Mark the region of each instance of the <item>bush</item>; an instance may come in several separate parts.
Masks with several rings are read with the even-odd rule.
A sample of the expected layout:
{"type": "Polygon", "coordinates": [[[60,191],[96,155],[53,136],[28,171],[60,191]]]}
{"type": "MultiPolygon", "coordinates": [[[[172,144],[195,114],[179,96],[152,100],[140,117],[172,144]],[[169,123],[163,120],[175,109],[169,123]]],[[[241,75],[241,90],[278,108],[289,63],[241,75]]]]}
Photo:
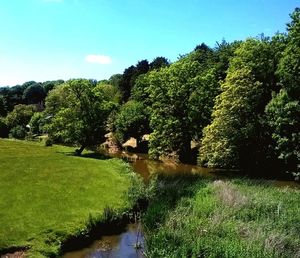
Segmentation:
{"type": "Polygon", "coordinates": [[[51,138],[47,137],[46,139],[45,137],[45,146],[48,147],[52,146],[53,144],[53,140],[51,138]]]}
{"type": "Polygon", "coordinates": [[[41,134],[42,132],[42,128],[45,122],[44,116],[42,112],[37,112],[33,114],[29,123],[31,130],[32,133],[35,134],[41,134]]]}
{"type": "Polygon", "coordinates": [[[9,137],[8,136],[9,131],[6,123],[5,123],[4,119],[1,119],[0,117],[0,137],[5,138],[9,137]]]}
{"type": "Polygon", "coordinates": [[[14,127],[10,130],[10,133],[11,137],[18,139],[24,139],[26,135],[26,129],[23,127],[19,125],[18,125],[14,127]]]}

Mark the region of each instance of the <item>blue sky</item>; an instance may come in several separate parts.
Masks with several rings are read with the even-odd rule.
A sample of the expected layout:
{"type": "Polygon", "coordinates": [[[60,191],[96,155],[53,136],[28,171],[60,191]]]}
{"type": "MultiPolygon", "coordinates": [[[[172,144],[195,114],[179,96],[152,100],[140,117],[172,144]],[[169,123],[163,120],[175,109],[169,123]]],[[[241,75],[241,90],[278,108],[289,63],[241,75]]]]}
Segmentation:
{"type": "Polygon", "coordinates": [[[82,78],[105,79],[116,73],[122,73],[124,69],[142,59],[146,59],[150,61],[157,56],[164,56],[172,61],[176,60],[178,56],[189,52],[198,44],[204,42],[213,47],[216,41],[220,41],[224,38],[229,42],[238,39],[243,39],[263,33],[268,36],[272,36],[277,31],[284,32],[286,24],[289,20],[289,15],[299,4],[299,0],[128,0],[0,0],[0,86],[20,84],[28,80],[42,81],[59,79],[82,78]]]}

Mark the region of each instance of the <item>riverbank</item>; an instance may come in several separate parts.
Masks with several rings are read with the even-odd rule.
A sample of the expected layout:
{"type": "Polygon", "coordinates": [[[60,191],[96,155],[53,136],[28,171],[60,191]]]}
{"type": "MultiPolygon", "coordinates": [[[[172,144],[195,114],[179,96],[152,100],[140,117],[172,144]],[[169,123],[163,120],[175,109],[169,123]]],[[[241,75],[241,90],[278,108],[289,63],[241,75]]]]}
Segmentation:
{"type": "Polygon", "coordinates": [[[95,223],[106,219],[105,210],[112,210],[115,217],[132,208],[135,196],[133,192],[128,199],[128,191],[132,191],[135,176],[130,167],[118,159],[107,159],[98,155],[95,160],[95,154],[86,152],[80,157],[73,155],[74,148],[59,146],[45,147],[38,143],[22,141],[4,140],[0,138],[0,247],[0,255],[10,251],[25,250],[28,257],[53,257],[57,256],[64,241],[75,236],[88,234],[95,223]]]}
{"type": "Polygon", "coordinates": [[[147,211],[143,216],[143,222],[147,243],[147,257],[284,257],[300,257],[300,190],[287,187],[276,187],[268,182],[246,179],[216,180],[204,178],[197,176],[182,176],[168,177],[160,176],[157,180],[154,198],[149,203],[147,211]]]}

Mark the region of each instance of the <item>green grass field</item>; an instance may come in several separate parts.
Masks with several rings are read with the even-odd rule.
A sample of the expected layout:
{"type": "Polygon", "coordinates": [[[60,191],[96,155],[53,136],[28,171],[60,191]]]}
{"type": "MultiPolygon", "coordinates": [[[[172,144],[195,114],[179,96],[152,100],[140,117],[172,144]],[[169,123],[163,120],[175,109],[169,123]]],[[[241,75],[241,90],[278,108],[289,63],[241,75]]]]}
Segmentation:
{"type": "Polygon", "coordinates": [[[45,147],[38,143],[22,141],[16,141],[0,139],[0,252],[11,247],[29,247],[27,254],[33,257],[39,257],[55,255],[59,252],[61,242],[68,236],[78,234],[86,229],[90,216],[96,219],[101,217],[105,208],[109,207],[113,209],[128,209],[129,202],[125,194],[131,183],[128,167],[120,161],[114,159],[108,160],[102,160],[85,157],[72,156],[73,148],[59,146],[45,147]]]}
{"type": "Polygon", "coordinates": [[[159,178],[157,184],[155,197],[150,201],[150,205],[143,218],[143,222],[147,237],[147,247],[148,257],[159,258],[176,257],[229,257],[261,258],[268,257],[300,257],[300,189],[279,188],[265,182],[253,181],[247,179],[221,180],[214,181],[193,176],[189,177],[159,178]]]}

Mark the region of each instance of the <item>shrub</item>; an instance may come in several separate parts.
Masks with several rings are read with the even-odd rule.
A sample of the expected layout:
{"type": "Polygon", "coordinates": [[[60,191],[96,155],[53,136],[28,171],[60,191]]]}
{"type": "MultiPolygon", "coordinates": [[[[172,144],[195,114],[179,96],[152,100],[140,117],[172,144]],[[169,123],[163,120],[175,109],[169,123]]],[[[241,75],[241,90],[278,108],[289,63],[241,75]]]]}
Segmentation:
{"type": "Polygon", "coordinates": [[[46,139],[45,137],[45,146],[48,147],[53,145],[53,140],[51,138],[47,137],[46,139]]]}
{"type": "Polygon", "coordinates": [[[9,137],[8,136],[9,131],[7,125],[8,124],[6,124],[4,119],[0,118],[0,137],[5,138],[9,137]]]}
{"type": "Polygon", "coordinates": [[[14,127],[10,130],[10,133],[11,137],[18,139],[24,139],[26,135],[26,131],[24,127],[19,125],[18,125],[14,127]]]}
{"type": "Polygon", "coordinates": [[[31,128],[31,132],[34,134],[41,134],[42,132],[42,128],[45,123],[45,121],[44,116],[42,112],[38,112],[34,113],[30,120],[29,124],[31,128]]]}

